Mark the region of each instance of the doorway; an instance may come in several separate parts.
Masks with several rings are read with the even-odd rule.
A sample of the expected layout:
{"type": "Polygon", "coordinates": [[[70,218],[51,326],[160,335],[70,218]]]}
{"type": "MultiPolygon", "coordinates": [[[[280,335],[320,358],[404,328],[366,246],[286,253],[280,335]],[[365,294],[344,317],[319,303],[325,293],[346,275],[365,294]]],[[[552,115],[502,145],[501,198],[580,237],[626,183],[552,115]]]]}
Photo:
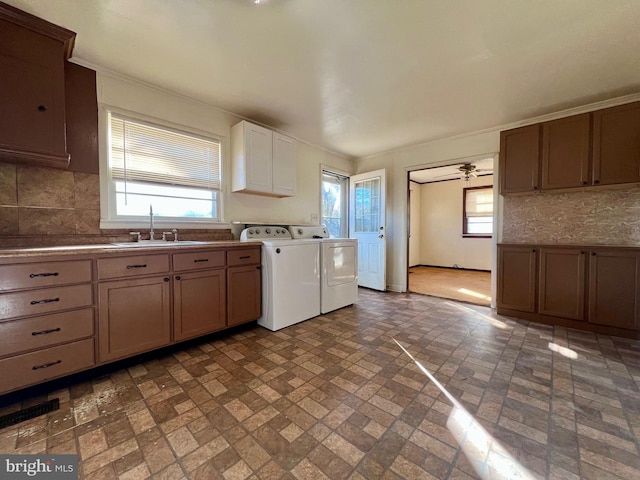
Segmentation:
{"type": "Polygon", "coordinates": [[[408,258],[407,285],[410,292],[489,306],[491,302],[491,276],[493,241],[493,177],[494,159],[492,155],[459,161],[451,165],[408,171],[408,258]]]}

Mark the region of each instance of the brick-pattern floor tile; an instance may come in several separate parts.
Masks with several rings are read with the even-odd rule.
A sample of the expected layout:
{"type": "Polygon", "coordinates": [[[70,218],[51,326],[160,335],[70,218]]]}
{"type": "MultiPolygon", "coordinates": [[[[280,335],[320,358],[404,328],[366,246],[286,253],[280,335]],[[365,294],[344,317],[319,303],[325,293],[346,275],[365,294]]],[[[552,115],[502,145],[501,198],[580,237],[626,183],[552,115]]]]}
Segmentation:
{"type": "Polygon", "coordinates": [[[640,477],[640,341],[502,318],[487,308],[423,296],[362,291],[357,304],[275,332],[253,325],[204,338],[172,351],[93,379],[0,405],[0,415],[58,397],[60,410],[0,431],[1,453],[78,453],[81,479],[314,479],[471,479],[512,457],[535,478],[562,479],[624,479],[640,477]],[[398,348],[395,338],[443,385],[444,393],[398,348]],[[465,436],[472,433],[484,439],[478,443],[465,436]]]}

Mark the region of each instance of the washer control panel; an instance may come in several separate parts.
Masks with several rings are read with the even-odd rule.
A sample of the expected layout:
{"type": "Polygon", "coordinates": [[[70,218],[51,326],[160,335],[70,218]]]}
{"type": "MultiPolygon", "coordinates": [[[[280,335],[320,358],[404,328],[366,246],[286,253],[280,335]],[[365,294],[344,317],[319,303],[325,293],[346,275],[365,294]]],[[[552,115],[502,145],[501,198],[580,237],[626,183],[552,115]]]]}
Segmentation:
{"type": "Polygon", "coordinates": [[[269,239],[291,239],[292,237],[288,229],[281,226],[254,226],[245,229],[241,232],[240,241],[257,241],[269,239]]]}
{"type": "Polygon", "coordinates": [[[290,226],[289,228],[291,232],[292,238],[297,239],[308,239],[329,238],[329,232],[325,226],[290,226]]]}

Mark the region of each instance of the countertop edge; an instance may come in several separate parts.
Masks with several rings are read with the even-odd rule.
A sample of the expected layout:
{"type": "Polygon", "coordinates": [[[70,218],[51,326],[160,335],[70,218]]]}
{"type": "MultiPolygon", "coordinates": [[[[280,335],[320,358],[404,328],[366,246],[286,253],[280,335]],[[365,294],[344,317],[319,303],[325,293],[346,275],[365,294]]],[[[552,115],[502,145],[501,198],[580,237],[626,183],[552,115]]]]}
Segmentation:
{"type": "Polygon", "coordinates": [[[53,256],[71,256],[89,254],[120,254],[127,253],[132,255],[147,254],[152,252],[165,253],[174,253],[177,251],[189,251],[203,249],[239,247],[261,246],[262,242],[258,241],[222,240],[220,241],[211,241],[198,244],[180,245],[172,245],[170,241],[168,245],[156,246],[125,247],[108,244],[84,245],[76,245],[45,247],[22,247],[0,248],[0,259],[28,258],[32,257],[53,256]]]}

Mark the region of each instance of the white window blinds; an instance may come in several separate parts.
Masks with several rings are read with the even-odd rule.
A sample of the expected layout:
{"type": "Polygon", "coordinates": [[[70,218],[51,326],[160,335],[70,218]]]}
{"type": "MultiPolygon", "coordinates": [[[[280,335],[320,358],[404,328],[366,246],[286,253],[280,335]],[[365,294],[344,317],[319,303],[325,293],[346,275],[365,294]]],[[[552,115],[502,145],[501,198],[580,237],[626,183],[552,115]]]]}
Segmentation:
{"type": "Polygon", "coordinates": [[[480,189],[466,189],[465,196],[466,205],[465,206],[465,213],[467,217],[485,217],[493,215],[493,191],[492,186],[488,188],[480,189]]]}
{"type": "Polygon", "coordinates": [[[112,178],[126,181],[133,181],[204,188],[211,190],[221,190],[221,148],[218,142],[187,134],[130,120],[111,113],[110,118],[110,131],[111,139],[110,157],[112,178]]]}

